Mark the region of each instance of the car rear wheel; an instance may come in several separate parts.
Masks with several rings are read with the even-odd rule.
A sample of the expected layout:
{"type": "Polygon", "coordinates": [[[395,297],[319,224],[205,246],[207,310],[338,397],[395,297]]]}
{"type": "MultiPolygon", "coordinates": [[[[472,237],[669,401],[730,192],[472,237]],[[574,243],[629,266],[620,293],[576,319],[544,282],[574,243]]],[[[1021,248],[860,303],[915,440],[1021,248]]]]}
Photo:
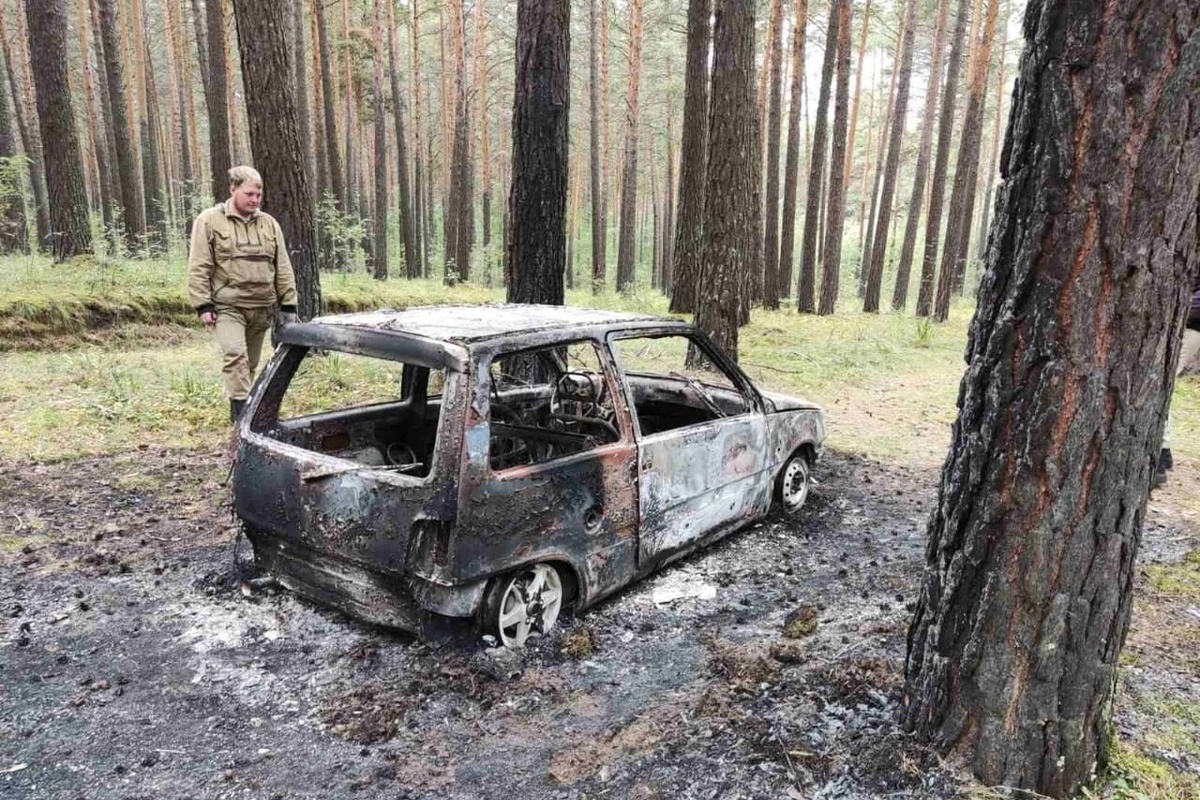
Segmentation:
{"type": "Polygon", "coordinates": [[[562,579],[554,565],[539,563],[515,571],[493,582],[484,605],[483,628],[504,646],[510,648],[522,648],[529,638],[549,633],[556,624],[562,608],[564,596],[562,579]]]}
{"type": "Polygon", "coordinates": [[[796,515],[804,505],[808,496],[810,485],[810,466],[807,454],[801,451],[793,454],[784,467],[779,477],[776,493],[779,507],[786,515],[796,515]]]}

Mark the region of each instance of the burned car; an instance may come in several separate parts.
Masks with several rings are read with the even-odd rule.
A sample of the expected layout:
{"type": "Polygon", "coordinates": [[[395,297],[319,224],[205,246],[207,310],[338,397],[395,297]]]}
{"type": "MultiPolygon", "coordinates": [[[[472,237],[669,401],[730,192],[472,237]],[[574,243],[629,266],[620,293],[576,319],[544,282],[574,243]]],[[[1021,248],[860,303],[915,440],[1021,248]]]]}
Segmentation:
{"type": "Polygon", "coordinates": [[[760,391],[708,338],[684,322],[629,313],[552,306],[492,305],[424,308],[331,316],[281,328],[276,352],[251,394],[238,428],[233,501],[260,566],[297,594],[373,623],[424,634],[445,617],[472,618],[506,646],[521,646],[529,636],[550,631],[565,608],[583,609],[661,566],[762,516],[774,506],[793,514],[804,504],[824,437],[822,411],[810,402],[760,391]]]}

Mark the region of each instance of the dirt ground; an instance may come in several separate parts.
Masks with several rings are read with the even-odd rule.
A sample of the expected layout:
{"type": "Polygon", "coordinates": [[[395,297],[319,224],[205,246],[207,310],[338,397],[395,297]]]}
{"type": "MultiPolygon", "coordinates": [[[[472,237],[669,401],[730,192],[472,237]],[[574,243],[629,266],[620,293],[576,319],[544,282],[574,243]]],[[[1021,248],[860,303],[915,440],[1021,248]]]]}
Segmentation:
{"type": "MultiPolygon", "coordinates": [[[[894,725],[907,622],[923,563],[924,529],[937,485],[936,467],[903,468],[828,451],[815,472],[818,484],[801,519],[757,524],[659,573],[576,619],[520,654],[493,650],[472,634],[434,646],[366,627],[276,591],[241,585],[253,573],[247,544],[238,548],[224,488],[227,466],[220,453],[146,450],[127,455],[37,466],[0,463],[0,797],[9,798],[476,798],[944,798],[971,791],[961,772],[909,741],[894,725]]],[[[1128,652],[1141,661],[1124,678],[1123,695],[1163,689],[1196,708],[1200,687],[1151,630],[1135,629],[1128,652]]],[[[1151,503],[1141,562],[1171,561],[1200,547],[1200,525],[1174,505],[1170,487],[1151,503]]],[[[1124,703],[1118,709],[1118,728],[1133,735],[1144,721],[1124,703]]],[[[1200,764],[1179,755],[1177,768],[1200,771],[1200,764]]],[[[1145,613],[1177,613],[1163,604],[1145,613]]]]}

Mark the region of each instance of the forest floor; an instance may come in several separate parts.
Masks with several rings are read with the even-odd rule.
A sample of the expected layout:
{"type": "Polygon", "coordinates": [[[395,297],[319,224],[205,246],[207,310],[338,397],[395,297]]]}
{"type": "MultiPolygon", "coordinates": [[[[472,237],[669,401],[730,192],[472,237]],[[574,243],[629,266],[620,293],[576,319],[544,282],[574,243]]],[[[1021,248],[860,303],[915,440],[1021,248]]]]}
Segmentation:
{"type": "MultiPolygon", "coordinates": [[[[143,430],[101,452],[49,448],[40,458],[0,452],[0,794],[6,798],[503,798],[927,798],[996,796],[906,736],[895,724],[909,615],[924,564],[925,525],[935,498],[961,360],[890,375],[820,395],[833,430],[809,504],[798,519],[760,522],[660,572],[565,624],[521,653],[496,650],[471,633],[432,645],[365,626],[273,590],[248,587],[254,566],[229,511],[228,464],[218,437],[198,436],[189,447],[164,446],[143,430]]],[[[1200,449],[1178,446],[1171,481],[1151,497],[1143,538],[1133,624],[1122,660],[1115,769],[1091,790],[1093,797],[1200,798],[1200,467],[1200,449]]],[[[0,355],[0,370],[40,372],[52,388],[58,353],[0,355]]],[[[0,416],[31,400],[0,380],[0,416]]],[[[187,351],[189,335],[155,339],[152,348],[187,351]]],[[[768,323],[752,334],[768,340],[778,332],[768,323]]]]}

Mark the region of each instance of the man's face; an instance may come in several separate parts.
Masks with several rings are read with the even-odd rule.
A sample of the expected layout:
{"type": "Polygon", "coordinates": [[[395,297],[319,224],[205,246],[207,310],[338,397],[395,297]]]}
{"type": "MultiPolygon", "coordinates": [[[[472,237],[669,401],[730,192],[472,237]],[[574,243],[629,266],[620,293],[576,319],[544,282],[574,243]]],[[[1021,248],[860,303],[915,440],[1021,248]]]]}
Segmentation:
{"type": "Polygon", "coordinates": [[[248,217],[258,210],[262,199],[262,186],[247,180],[239,186],[230,188],[231,196],[235,211],[242,216],[248,217]]]}

